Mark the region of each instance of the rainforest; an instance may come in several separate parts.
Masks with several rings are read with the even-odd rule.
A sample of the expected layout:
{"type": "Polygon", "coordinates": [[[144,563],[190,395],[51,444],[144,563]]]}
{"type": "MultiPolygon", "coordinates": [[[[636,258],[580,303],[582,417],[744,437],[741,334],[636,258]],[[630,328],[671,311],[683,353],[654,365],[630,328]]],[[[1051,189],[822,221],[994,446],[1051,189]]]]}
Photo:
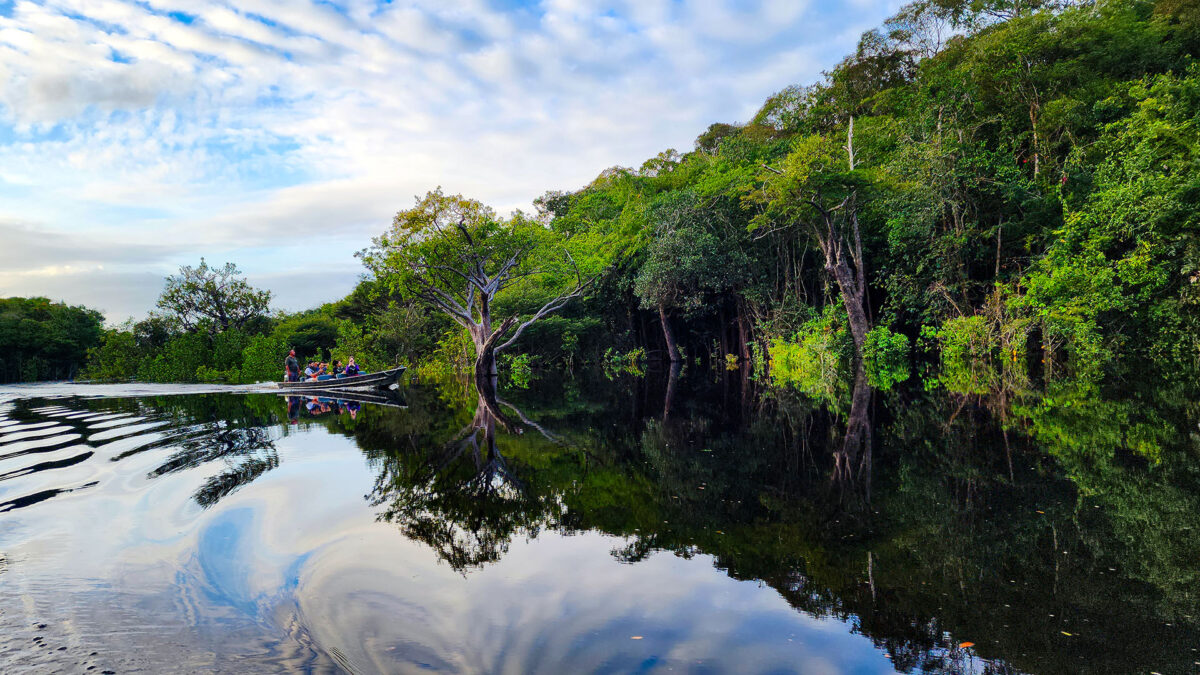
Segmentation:
{"type": "MultiPolygon", "coordinates": [[[[637,167],[609,167],[577,191],[544,193],[531,212],[503,216],[468,196],[446,194],[434,185],[363,246],[363,281],[343,300],[296,314],[274,314],[253,289],[191,278],[180,272],[148,319],[107,330],[86,361],[87,376],[99,379],[247,382],[278,378],[287,347],[312,360],[353,353],[377,368],[398,363],[470,371],[481,356],[518,369],[570,370],[584,364],[658,361],[708,369],[747,364],[815,393],[852,380],[858,367],[881,389],[917,376],[962,393],[982,393],[1000,384],[1071,376],[1101,384],[1152,371],[1168,379],[1195,371],[1200,354],[1200,174],[1197,170],[1200,14],[1192,3],[1166,0],[1054,4],[916,2],[861,38],[857,49],[818,82],[789,86],[772,95],[747,123],[713,123],[686,151],[666,150],[637,167]],[[234,323],[195,299],[216,288],[245,313],[234,323]],[[480,289],[508,263],[505,278],[484,296],[457,268],[482,263],[480,289]]],[[[18,320],[7,311],[3,342],[15,340],[18,320]]]]}
{"type": "Polygon", "coordinates": [[[637,166],[600,167],[586,186],[544,192],[527,210],[508,213],[432,182],[360,244],[361,278],[346,297],[300,312],[284,312],[232,262],[200,260],[169,276],[145,318],[107,325],[99,312],[42,297],[0,300],[0,608],[0,655],[49,670],[469,671],[1014,673],[1192,673],[1199,663],[1200,546],[1200,91],[1200,5],[1189,0],[920,0],[898,10],[821,78],[780,88],[748,120],[711,123],[688,148],[666,149],[637,166]],[[390,391],[311,393],[275,389],[293,349],[301,367],[354,360],[367,372],[406,365],[405,379],[390,391]]]}

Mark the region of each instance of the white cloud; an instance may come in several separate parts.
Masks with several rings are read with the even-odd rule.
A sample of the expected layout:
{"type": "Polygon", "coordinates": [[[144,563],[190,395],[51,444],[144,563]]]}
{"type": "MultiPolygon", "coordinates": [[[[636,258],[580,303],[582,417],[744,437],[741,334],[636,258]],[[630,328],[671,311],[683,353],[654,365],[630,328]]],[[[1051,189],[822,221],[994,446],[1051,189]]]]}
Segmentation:
{"type": "MultiPolygon", "coordinates": [[[[350,252],[366,244],[412,196],[438,185],[482,199],[503,210],[524,206],[544,190],[578,188],[609,165],[634,165],[668,147],[685,149],[710,122],[746,120],[767,95],[791,83],[811,81],[851,48],[858,32],[892,12],[896,0],[856,0],[845,7],[795,0],[671,2],[666,0],[549,0],[524,8],[504,10],[485,0],[450,3],[434,0],[387,4],[348,0],[341,9],[313,0],[48,0],[0,9],[0,219],[27,223],[57,237],[98,231],[115,246],[153,244],[159,268],[198,257],[200,251],[221,251],[264,280],[291,273],[269,249],[281,241],[350,252]]],[[[64,252],[43,251],[40,258],[18,258],[0,277],[0,295],[34,287],[27,280],[15,286],[13,273],[79,264],[64,252]]]]}

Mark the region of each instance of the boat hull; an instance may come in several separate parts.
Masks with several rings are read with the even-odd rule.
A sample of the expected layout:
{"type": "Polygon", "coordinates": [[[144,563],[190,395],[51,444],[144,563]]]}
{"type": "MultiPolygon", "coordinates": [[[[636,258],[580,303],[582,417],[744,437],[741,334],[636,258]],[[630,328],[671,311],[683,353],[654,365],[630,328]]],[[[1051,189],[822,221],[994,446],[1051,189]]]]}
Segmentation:
{"type": "Polygon", "coordinates": [[[347,389],[385,389],[394,384],[398,384],[399,377],[405,372],[406,367],[402,366],[387,370],[337,379],[331,379],[314,381],[284,382],[275,383],[279,389],[286,391],[331,390],[333,391],[347,389]]]}

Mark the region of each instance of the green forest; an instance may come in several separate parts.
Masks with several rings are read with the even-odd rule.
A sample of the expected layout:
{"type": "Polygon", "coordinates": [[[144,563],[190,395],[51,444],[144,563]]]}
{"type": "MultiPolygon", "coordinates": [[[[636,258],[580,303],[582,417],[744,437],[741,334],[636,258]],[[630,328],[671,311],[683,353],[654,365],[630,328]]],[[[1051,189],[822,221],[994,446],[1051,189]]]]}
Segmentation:
{"type": "Polygon", "coordinates": [[[576,192],[547,192],[535,201],[536,212],[501,215],[480,201],[434,188],[408,205],[360,252],[365,277],[347,298],[307,312],[272,313],[269,293],[249,287],[235,265],[186,267],[169,279],[150,318],[98,332],[93,314],[40,301],[5,300],[0,325],[6,379],[70,377],[87,349],[86,378],[105,380],[248,382],[280,379],[287,347],[312,360],[355,356],[370,369],[394,364],[525,378],[533,368],[571,371],[587,363],[634,371],[659,361],[687,368],[746,368],[831,401],[844,401],[857,377],[882,390],[910,380],[961,394],[1070,379],[1095,385],[1152,373],[1187,379],[1200,365],[1200,77],[1200,7],[1185,0],[1041,3],[1005,0],[926,0],[909,5],[874,31],[818,82],[787,87],[767,99],[747,123],[712,123],[686,152],[666,150],[637,167],[610,167],[576,192]],[[52,342],[31,338],[75,312],[94,322],[52,342]]]}

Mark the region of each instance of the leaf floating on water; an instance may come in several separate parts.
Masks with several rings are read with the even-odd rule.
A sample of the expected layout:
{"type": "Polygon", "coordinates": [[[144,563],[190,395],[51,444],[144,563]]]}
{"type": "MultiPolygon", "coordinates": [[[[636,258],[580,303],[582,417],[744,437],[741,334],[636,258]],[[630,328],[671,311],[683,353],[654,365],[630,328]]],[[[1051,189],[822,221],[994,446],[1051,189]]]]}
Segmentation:
{"type": "Polygon", "coordinates": [[[1040,510],[1037,510],[1036,513],[1040,514],[1044,514],[1044,511],[1040,510]]]}
{"type": "Polygon", "coordinates": [[[631,636],[630,639],[633,640],[642,640],[643,638],[643,636],[638,635],[636,636],[631,636]]]}
{"type": "Polygon", "coordinates": [[[959,645],[960,648],[967,648],[972,647],[976,644],[974,642],[966,641],[965,642],[961,642],[959,645]]]}
{"type": "Polygon", "coordinates": [[[1064,631],[1059,631],[1065,636],[1072,636],[1072,633],[1071,633],[1064,631]]]}

